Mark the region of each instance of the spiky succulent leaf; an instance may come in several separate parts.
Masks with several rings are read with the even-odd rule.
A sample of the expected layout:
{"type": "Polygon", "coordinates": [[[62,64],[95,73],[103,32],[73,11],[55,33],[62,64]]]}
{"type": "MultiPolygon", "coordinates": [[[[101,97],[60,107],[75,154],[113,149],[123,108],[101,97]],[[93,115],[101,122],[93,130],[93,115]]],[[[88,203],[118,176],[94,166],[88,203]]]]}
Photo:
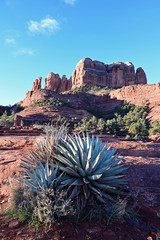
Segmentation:
{"type": "Polygon", "coordinates": [[[48,160],[47,161],[44,168],[43,164],[40,161],[38,165],[36,165],[35,169],[31,167],[30,169],[26,170],[26,169],[24,170],[26,174],[25,175],[20,181],[24,183],[31,188],[32,191],[34,191],[38,192],[42,187],[46,189],[51,189],[56,190],[56,189],[60,183],[63,173],[61,173],[57,178],[57,166],[56,168],[52,166],[49,165],[48,160]]]}
{"type": "Polygon", "coordinates": [[[92,139],[88,134],[87,136],[83,135],[83,140],[78,134],[73,137],[69,135],[67,139],[61,141],[56,148],[57,148],[58,152],[55,156],[55,161],[61,171],[65,172],[65,176],[59,188],[64,188],[69,186],[69,190],[72,190],[70,194],[70,198],[78,197],[81,204],[82,209],[91,195],[97,198],[101,202],[114,201],[114,195],[122,193],[120,189],[122,185],[127,184],[122,173],[126,169],[123,165],[119,163],[123,158],[116,154],[116,148],[107,147],[108,142],[102,145],[102,139],[92,136],[92,139]]]}

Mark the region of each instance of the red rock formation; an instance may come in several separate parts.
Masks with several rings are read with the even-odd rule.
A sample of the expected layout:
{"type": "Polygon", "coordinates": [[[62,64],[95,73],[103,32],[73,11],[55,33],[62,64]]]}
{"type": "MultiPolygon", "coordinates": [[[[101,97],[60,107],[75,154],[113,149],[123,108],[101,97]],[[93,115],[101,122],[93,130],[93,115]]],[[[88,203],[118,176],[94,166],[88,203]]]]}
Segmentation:
{"type": "MultiPolygon", "coordinates": [[[[83,58],[77,65],[75,70],[73,71],[72,76],[68,81],[65,75],[60,78],[59,74],[55,74],[52,72],[49,73],[45,79],[45,89],[51,91],[62,92],[86,85],[92,86],[96,85],[105,87],[106,86],[110,88],[119,88],[125,86],[139,84],[146,84],[147,80],[146,75],[142,68],[137,68],[136,74],[133,63],[127,62],[124,63],[120,62],[115,62],[112,64],[105,64],[102,62],[90,59],[91,58],[83,58]]],[[[41,89],[41,82],[42,78],[40,77],[35,80],[32,87],[32,91],[27,93],[27,97],[32,96],[32,92],[41,89]]]]}
{"type": "Polygon", "coordinates": [[[147,84],[147,80],[146,75],[144,71],[140,66],[136,71],[136,84],[147,84]]]}
{"type": "Polygon", "coordinates": [[[59,87],[61,82],[61,78],[60,78],[59,74],[55,74],[52,72],[50,72],[45,79],[45,89],[52,91],[57,91],[59,87]]]}
{"type": "Polygon", "coordinates": [[[134,66],[132,63],[128,62],[124,63],[120,62],[116,62],[108,65],[98,61],[93,60],[89,58],[84,58],[86,59],[82,59],[77,65],[76,68],[77,69],[73,71],[72,78],[72,88],[80,87],[81,86],[86,85],[90,85],[107,86],[111,88],[117,88],[130,85],[139,84],[146,84],[147,82],[146,76],[142,68],[138,68],[136,75],[135,73],[134,66]]]}
{"type": "Polygon", "coordinates": [[[68,81],[66,77],[66,75],[63,75],[62,77],[58,91],[61,92],[63,92],[67,90],[68,81]]]}
{"type": "Polygon", "coordinates": [[[35,80],[32,87],[32,91],[33,91],[41,89],[41,85],[42,77],[37,78],[39,79],[35,79],[35,80]]]}

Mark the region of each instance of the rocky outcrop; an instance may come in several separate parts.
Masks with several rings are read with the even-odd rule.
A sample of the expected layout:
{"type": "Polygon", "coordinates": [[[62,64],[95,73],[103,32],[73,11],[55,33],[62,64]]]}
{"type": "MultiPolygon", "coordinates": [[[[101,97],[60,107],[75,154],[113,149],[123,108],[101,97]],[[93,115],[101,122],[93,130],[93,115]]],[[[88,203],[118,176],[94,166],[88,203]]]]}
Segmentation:
{"type": "MultiPolygon", "coordinates": [[[[55,92],[63,92],[83,86],[95,86],[95,85],[104,87],[115,88],[120,88],[124,86],[139,84],[146,84],[147,80],[146,75],[144,71],[141,67],[137,69],[135,74],[134,65],[130,62],[115,62],[112,64],[106,64],[102,62],[90,59],[91,58],[84,58],[76,65],[76,69],[73,71],[72,75],[68,81],[66,75],[63,75],[62,78],[57,74],[50,72],[45,79],[45,89],[55,92]]],[[[32,92],[41,89],[41,84],[42,78],[40,77],[35,80],[32,87],[32,91],[28,92],[28,97],[32,95],[32,92]]]]}
{"type": "Polygon", "coordinates": [[[37,78],[39,79],[35,79],[35,80],[32,87],[32,91],[35,91],[41,89],[41,85],[42,77],[37,78]]]}
{"type": "Polygon", "coordinates": [[[45,89],[48,90],[52,91],[61,92],[66,91],[71,89],[70,80],[67,80],[66,76],[64,75],[62,76],[62,80],[59,75],[60,74],[55,74],[52,72],[50,72],[45,79],[45,89]]]}
{"type": "Polygon", "coordinates": [[[89,85],[94,86],[94,85],[103,86],[107,86],[110,88],[119,88],[125,86],[137,84],[146,84],[147,82],[146,76],[142,68],[138,68],[136,74],[135,71],[134,66],[132,63],[128,62],[123,63],[121,62],[115,62],[112,64],[105,64],[102,62],[96,61],[89,58],[84,58],[86,59],[83,59],[77,64],[76,68],[73,72],[72,77],[72,89],[85,85],[89,85]]]}
{"type": "Polygon", "coordinates": [[[146,84],[147,82],[147,80],[146,75],[144,71],[141,67],[137,69],[136,72],[136,84],[146,84]]]}

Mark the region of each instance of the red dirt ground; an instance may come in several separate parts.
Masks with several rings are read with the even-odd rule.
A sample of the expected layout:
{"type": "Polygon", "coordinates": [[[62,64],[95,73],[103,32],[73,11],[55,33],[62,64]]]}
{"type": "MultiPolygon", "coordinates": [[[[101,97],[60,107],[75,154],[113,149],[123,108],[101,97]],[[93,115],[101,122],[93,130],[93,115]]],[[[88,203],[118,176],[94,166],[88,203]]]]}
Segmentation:
{"type": "Polygon", "coordinates": [[[125,164],[130,166],[126,173],[129,183],[128,188],[132,195],[134,201],[138,202],[136,210],[138,215],[138,222],[124,223],[114,223],[108,226],[106,224],[96,223],[89,223],[84,221],[81,223],[77,223],[73,220],[67,221],[63,220],[60,224],[54,224],[51,228],[45,232],[43,228],[36,229],[30,228],[22,222],[20,226],[12,229],[8,225],[11,220],[3,216],[3,210],[7,207],[10,188],[10,182],[18,173],[19,169],[19,165],[23,156],[32,148],[36,136],[12,136],[0,136],[0,208],[1,213],[0,218],[0,239],[7,240],[31,240],[33,239],[37,240],[48,239],[59,240],[63,239],[68,240],[87,240],[92,239],[107,240],[141,240],[146,239],[152,231],[152,238],[156,240],[156,235],[160,230],[160,143],[152,142],[141,142],[127,141],[123,139],[104,136],[101,136],[105,142],[106,140],[118,149],[118,152],[122,152],[122,155],[125,155],[124,162],[125,164]]]}

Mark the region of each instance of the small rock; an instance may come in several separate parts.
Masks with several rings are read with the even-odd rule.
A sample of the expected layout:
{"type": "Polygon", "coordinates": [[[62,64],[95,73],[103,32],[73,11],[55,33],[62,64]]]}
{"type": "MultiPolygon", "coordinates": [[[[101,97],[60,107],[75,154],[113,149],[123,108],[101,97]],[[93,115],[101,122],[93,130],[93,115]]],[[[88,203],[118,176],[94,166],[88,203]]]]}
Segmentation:
{"type": "Polygon", "coordinates": [[[18,219],[15,219],[11,221],[8,226],[10,228],[15,228],[19,227],[20,223],[18,219]]]}
{"type": "Polygon", "coordinates": [[[18,237],[22,232],[23,231],[18,231],[17,234],[18,237]]]}
{"type": "Polygon", "coordinates": [[[152,240],[154,239],[150,236],[146,238],[148,239],[146,240],[152,240]]]}

